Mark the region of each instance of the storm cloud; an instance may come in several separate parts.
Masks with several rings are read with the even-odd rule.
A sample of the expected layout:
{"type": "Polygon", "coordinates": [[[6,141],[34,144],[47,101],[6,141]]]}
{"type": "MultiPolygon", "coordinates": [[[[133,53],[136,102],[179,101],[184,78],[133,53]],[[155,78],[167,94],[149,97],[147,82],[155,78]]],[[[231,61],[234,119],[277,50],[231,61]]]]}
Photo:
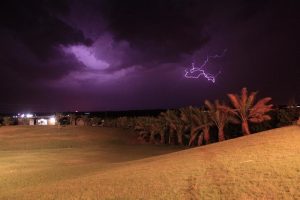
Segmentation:
{"type": "Polygon", "coordinates": [[[240,0],[226,1],[169,0],[165,1],[153,0],[140,1],[136,0],[121,1],[115,0],[104,0],[20,1],[15,0],[2,3],[0,10],[0,89],[2,93],[0,103],[0,112],[16,111],[99,110],[166,108],[201,104],[204,99],[221,98],[225,96],[226,92],[239,90],[243,85],[273,97],[275,103],[283,104],[293,97],[299,99],[299,32],[299,3],[295,1],[248,1],[240,0]],[[206,69],[209,73],[215,74],[221,70],[215,84],[204,79],[190,80],[184,78],[184,71],[193,62],[199,65],[210,55],[218,54],[227,48],[226,55],[207,64],[206,69]]]}

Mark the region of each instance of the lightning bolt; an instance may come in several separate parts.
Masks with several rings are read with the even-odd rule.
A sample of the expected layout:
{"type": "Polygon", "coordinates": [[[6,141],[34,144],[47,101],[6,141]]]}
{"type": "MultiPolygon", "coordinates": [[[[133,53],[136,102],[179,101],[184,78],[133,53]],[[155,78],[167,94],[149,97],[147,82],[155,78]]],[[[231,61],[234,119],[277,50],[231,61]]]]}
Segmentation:
{"type": "Polygon", "coordinates": [[[221,72],[221,70],[216,74],[215,75],[205,72],[205,70],[203,69],[209,62],[212,59],[220,58],[224,56],[227,51],[225,48],[221,55],[217,54],[212,56],[207,56],[206,60],[204,61],[200,67],[195,67],[194,63],[192,63],[192,67],[190,69],[186,69],[185,72],[185,77],[191,79],[197,79],[201,76],[204,76],[207,80],[212,82],[215,83],[216,79],[216,78],[221,72]],[[200,73],[195,73],[195,72],[199,72],[200,73]]]}

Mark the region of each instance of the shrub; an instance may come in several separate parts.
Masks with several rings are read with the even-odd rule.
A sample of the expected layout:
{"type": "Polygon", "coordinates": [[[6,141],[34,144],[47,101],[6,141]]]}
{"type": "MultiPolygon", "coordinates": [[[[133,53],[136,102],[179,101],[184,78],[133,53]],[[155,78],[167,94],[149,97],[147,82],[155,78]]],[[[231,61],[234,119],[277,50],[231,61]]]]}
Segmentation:
{"type": "Polygon", "coordinates": [[[101,125],[102,121],[103,120],[99,117],[93,117],[92,119],[91,117],[91,122],[92,126],[97,126],[101,125]]]}
{"type": "Polygon", "coordinates": [[[16,120],[14,118],[7,116],[5,117],[3,117],[3,124],[7,126],[10,125],[15,125],[16,124],[16,120]]]}
{"type": "Polygon", "coordinates": [[[277,117],[278,121],[279,121],[277,126],[280,127],[289,125],[293,124],[293,122],[297,121],[298,117],[299,117],[299,113],[297,109],[295,108],[288,108],[286,109],[279,109],[277,113],[277,117]]]}

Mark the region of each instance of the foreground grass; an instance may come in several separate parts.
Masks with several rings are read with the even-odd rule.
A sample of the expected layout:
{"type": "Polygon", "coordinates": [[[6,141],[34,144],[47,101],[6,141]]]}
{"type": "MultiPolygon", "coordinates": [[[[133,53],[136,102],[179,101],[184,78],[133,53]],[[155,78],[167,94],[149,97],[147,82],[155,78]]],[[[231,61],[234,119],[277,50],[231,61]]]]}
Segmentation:
{"type": "Polygon", "coordinates": [[[300,127],[291,126],[219,143],[173,153],[179,148],[163,146],[129,144],[128,137],[118,130],[88,127],[82,128],[69,127],[60,129],[53,127],[0,127],[0,199],[264,199],[300,199],[300,127]]]}

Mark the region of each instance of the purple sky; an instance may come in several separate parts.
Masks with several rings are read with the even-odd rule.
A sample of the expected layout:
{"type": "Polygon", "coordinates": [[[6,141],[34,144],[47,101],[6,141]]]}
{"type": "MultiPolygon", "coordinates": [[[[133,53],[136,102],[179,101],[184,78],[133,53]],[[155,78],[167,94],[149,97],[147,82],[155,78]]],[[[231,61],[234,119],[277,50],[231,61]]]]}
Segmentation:
{"type": "Polygon", "coordinates": [[[0,88],[1,92],[0,105],[0,112],[45,111],[90,111],[169,108],[193,105],[201,105],[205,99],[226,99],[227,92],[239,92],[244,85],[251,90],[258,90],[261,96],[272,96],[275,104],[285,104],[292,98],[300,101],[300,54],[299,43],[300,28],[299,2],[295,0],[279,1],[254,1],[238,0],[225,2],[221,1],[177,0],[164,1],[158,0],[129,0],[125,1],[117,0],[64,0],[24,1],[10,0],[0,6],[0,88]],[[184,79],[184,70],[194,62],[199,66],[208,56],[221,53],[224,49],[228,49],[224,57],[212,61],[204,69],[213,74],[222,69],[222,73],[216,79],[215,83],[209,82],[205,78],[193,79],[184,79]]]}

